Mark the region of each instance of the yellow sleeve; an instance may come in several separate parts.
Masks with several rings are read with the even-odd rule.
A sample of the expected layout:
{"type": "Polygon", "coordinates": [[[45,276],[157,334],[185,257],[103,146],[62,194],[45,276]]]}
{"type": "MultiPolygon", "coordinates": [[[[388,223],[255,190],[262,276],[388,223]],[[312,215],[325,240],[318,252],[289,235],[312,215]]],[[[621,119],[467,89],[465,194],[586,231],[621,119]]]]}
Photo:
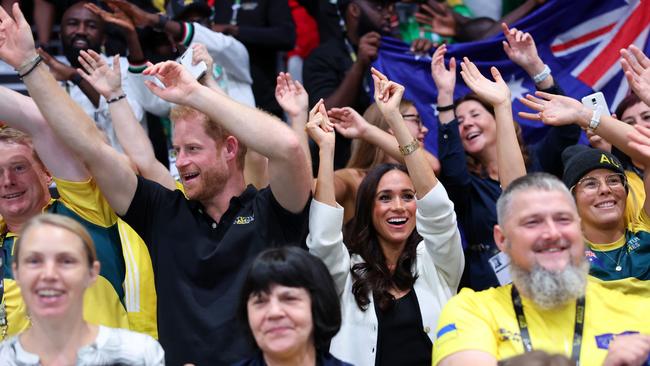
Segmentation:
{"type": "Polygon", "coordinates": [[[116,215],[97,186],[93,178],[91,178],[87,181],[83,182],[75,182],[54,178],[61,200],[67,207],[86,220],[100,226],[108,227],[114,225],[118,219],[116,215]]]}
{"type": "Polygon", "coordinates": [[[645,189],[643,181],[634,171],[626,171],[627,183],[629,191],[626,200],[626,205],[625,216],[626,222],[630,228],[639,220],[640,213],[644,211],[643,207],[645,200],[645,189]]]}
{"type": "Polygon", "coordinates": [[[644,209],[641,209],[635,221],[629,225],[629,229],[633,232],[636,233],[640,231],[650,232],[650,216],[646,213],[644,209]]]}
{"type": "Polygon", "coordinates": [[[483,351],[497,357],[497,338],[493,316],[485,309],[485,305],[479,301],[478,294],[470,289],[464,288],[459,294],[455,296],[446,304],[441,313],[436,333],[436,338],[433,349],[432,365],[436,365],[447,356],[465,350],[474,350],[483,351]]]}

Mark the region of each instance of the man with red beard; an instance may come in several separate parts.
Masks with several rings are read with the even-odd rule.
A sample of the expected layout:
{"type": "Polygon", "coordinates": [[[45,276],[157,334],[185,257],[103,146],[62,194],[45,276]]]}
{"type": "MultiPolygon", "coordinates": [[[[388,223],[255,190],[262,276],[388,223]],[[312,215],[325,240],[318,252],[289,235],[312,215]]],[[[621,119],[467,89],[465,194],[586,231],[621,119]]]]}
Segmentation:
{"type": "MultiPolygon", "coordinates": [[[[177,163],[187,197],[179,190],[171,191],[134,174],[113,148],[101,142],[102,136],[83,112],[58,85],[37,57],[30,28],[18,6],[13,6],[13,18],[0,9],[0,58],[14,67],[22,77],[30,94],[57,135],[88,167],[113,209],[140,234],[149,247],[155,274],[158,299],[159,338],[165,350],[167,365],[190,363],[205,365],[228,364],[253,354],[234,319],[237,300],[247,267],[257,254],[268,247],[299,244],[305,234],[308,204],[312,178],[298,138],[285,123],[263,112],[234,101],[224,94],[201,85],[179,64],[169,60],[148,68],[143,74],[155,76],[164,84],[165,89],[149,82],[148,87],[157,95],[170,102],[192,108],[175,118],[173,145],[177,153],[177,163]],[[258,191],[252,186],[245,187],[240,154],[244,143],[269,159],[270,187],[258,191]]],[[[113,103],[126,103],[124,95],[113,95],[113,103]]]]}
{"type": "Polygon", "coordinates": [[[647,359],[650,348],[650,320],[641,310],[650,305],[650,299],[609,290],[595,282],[586,280],[589,266],[584,257],[584,246],[578,213],[572,195],[560,180],[546,173],[534,173],[514,180],[503,192],[497,203],[498,224],[494,230],[494,237],[499,249],[508,255],[513,284],[476,292],[466,288],[448,302],[440,316],[433,356],[433,365],[497,365],[497,361],[533,350],[563,354],[584,365],[636,365],[641,365],[647,359]]]}

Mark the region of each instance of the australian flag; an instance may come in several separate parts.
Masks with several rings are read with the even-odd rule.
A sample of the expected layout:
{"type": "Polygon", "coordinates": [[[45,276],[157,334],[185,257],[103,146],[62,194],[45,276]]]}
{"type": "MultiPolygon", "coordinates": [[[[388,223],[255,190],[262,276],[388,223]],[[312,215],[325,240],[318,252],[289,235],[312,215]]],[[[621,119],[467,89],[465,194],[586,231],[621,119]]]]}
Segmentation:
{"type": "MultiPolygon", "coordinates": [[[[603,92],[609,105],[612,110],[628,94],[629,87],[621,69],[619,49],[635,44],[649,56],[648,32],[650,28],[650,0],[572,0],[550,0],[516,23],[509,26],[528,32],[534,37],[541,59],[551,68],[553,77],[568,95],[577,99],[597,91],[603,92]]],[[[405,98],[415,102],[424,122],[431,131],[425,142],[430,151],[437,152],[437,121],[435,109],[437,92],[430,74],[430,55],[413,55],[406,44],[393,39],[384,39],[375,66],[393,80],[406,86],[405,98]]],[[[539,123],[518,118],[515,112],[526,109],[516,98],[535,91],[534,82],[524,71],[508,59],[502,47],[503,34],[489,39],[470,43],[453,44],[448,47],[447,59],[454,56],[458,62],[465,56],[473,61],[484,75],[491,77],[488,67],[496,66],[511,89],[515,119],[521,124],[526,141],[530,143],[537,141],[545,132],[545,127],[539,123]]],[[[469,92],[458,73],[455,97],[461,97],[469,92]]]]}

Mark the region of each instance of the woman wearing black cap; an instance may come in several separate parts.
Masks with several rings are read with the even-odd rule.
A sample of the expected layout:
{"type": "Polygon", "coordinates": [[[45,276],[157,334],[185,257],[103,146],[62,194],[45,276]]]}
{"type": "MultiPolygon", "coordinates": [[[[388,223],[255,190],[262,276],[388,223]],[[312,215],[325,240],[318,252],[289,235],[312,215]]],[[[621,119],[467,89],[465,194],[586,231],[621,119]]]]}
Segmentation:
{"type": "MultiPolygon", "coordinates": [[[[565,166],[563,180],[574,195],[587,247],[586,255],[590,263],[590,274],[603,281],[606,286],[627,293],[650,296],[650,203],[646,200],[640,213],[634,221],[628,222],[625,217],[626,200],[628,189],[624,168],[620,161],[610,153],[584,146],[571,146],[564,151],[562,157],[565,166]]],[[[597,134],[607,140],[637,161],[647,164],[650,160],[650,129],[641,125],[631,126],[599,111],[593,111],[572,98],[537,92],[538,97],[528,96],[522,102],[540,113],[520,113],[521,116],[556,126],[574,123],[597,134]]],[[[644,186],[646,193],[650,188],[650,180],[647,180],[644,186]]]]}

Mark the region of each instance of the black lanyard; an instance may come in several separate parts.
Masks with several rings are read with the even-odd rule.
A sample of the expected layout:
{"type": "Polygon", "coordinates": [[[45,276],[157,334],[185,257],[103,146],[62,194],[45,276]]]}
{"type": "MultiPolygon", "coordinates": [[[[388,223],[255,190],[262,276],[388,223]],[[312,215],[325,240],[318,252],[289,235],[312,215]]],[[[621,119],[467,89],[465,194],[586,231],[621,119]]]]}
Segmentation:
{"type": "MultiPolygon", "coordinates": [[[[516,287],[513,284],[511,293],[513,305],[520,331],[521,339],[526,353],[533,350],[532,342],[529,334],[527,322],[524,314],[522,300],[516,287]]],[[[571,358],[575,361],[576,366],[579,366],[579,362],[583,330],[584,326],[585,306],[585,297],[583,296],[576,300],[576,311],[574,331],[573,346],[571,358]]]]}

